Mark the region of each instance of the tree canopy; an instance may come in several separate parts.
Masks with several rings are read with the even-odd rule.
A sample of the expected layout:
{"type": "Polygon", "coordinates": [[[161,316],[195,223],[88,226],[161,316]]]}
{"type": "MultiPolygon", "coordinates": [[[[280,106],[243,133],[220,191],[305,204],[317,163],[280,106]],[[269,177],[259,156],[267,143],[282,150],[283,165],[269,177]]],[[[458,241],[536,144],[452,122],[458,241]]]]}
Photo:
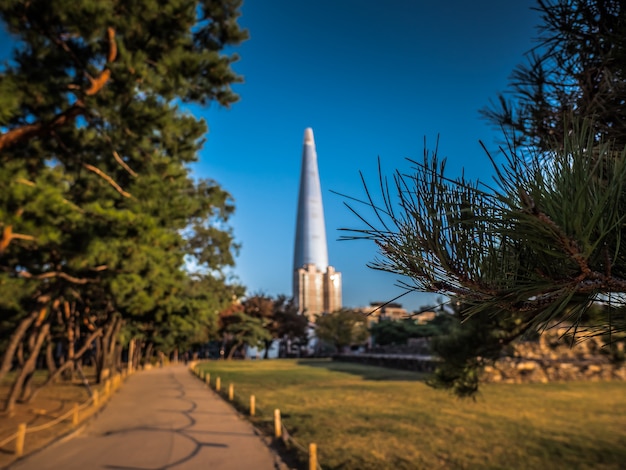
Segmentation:
{"type": "Polygon", "coordinates": [[[340,353],[344,347],[360,344],[365,342],[369,335],[367,327],[367,318],[360,312],[344,308],[338,311],[331,313],[317,316],[315,324],[315,336],[319,339],[333,345],[336,349],[340,353]]]}
{"type": "Polygon", "coordinates": [[[132,341],[136,345],[134,361],[156,349],[167,352],[195,341],[199,331],[216,334],[218,310],[242,290],[229,280],[224,268],[233,265],[236,246],[228,221],[234,210],[233,198],[213,180],[196,180],[188,165],[196,160],[207,129],[205,122],[186,111],[186,103],[230,105],[238,99],[230,86],[242,80],[230,67],[238,56],[222,52],[246,39],[247,33],[237,25],[240,1],[214,0],[123,1],[1,0],[0,17],[14,40],[14,54],[0,71],[0,259],[0,305],[4,375],[20,351],[20,368],[7,408],[19,398],[28,399],[27,385],[42,348],[46,348],[51,377],[62,359],[61,369],[71,367],[85,354],[92,354],[100,373],[119,362],[121,348],[132,341]],[[54,358],[51,351],[55,344],[62,344],[63,358],[54,358]]]}
{"type": "Polygon", "coordinates": [[[282,295],[274,297],[263,294],[254,294],[245,298],[242,302],[231,305],[220,312],[221,331],[223,339],[223,344],[230,348],[228,355],[230,359],[238,350],[242,352],[245,346],[256,347],[264,350],[264,358],[268,358],[270,349],[274,340],[279,340],[279,356],[284,358],[288,353],[288,345],[292,344],[300,346],[307,343],[307,329],[308,323],[306,317],[297,313],[297,308],[292,299],[282,295]]]}
{"type": "Polygon", "coordinates": [[[464,308],[458,314],[464,322],[437,351],[444,360],[433,383],[470,396],[477,391],[480,368],[497,357],[508,343],[528,332],[542,329],[556,322],[568,322],[577,338],[599,334],[612,336],[625,329],[626,257],[622,241],[626,216],[626,192],[623,187],[626,176],[626,143],[623,120],[626,56],[626,11],[622,2],[607,0],[539,0],[537,8],[542,13],[538,48],[533,50],[528,63],[513,71],[511,99],[502,97],[483,113],[504,129],[507,145],[501,148],[505,164],[494,163],[495,184],[449,177],[436,151],[424,151],[423,160],[411,160],[415,170],[411,175],[396,171],[391,182],[381,174],[380,183],[381,201],[375,200],[368,187],[365,203],[373,212],[366,229],[353,231],[353,237],[375,240],[382,256],[370,266],[407,276],[406,289],[441,293],[455,298],[464,308]],[[609,305],[591,323],[583,321],[587,310],[598,301],[609,305]]]}

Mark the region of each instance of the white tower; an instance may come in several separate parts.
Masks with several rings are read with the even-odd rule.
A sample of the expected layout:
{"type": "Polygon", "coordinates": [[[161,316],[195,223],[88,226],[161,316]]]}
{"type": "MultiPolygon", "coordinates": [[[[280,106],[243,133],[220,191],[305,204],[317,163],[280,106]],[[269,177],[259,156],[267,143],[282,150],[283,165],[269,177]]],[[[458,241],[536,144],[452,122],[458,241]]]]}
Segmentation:
{"type": "Polygon", "coordinates": [[[304,133],[304,138],[297,215],[293,271],[294,275],[293,286],[294,296],[300,312],[305,314],[311,319],[315,314],[324,313],[329,313],[341,308],[341,273],[335,271],[333,267],[329,265],[321,189],[313,132],[311,128],[307,128],[304,133]]]}

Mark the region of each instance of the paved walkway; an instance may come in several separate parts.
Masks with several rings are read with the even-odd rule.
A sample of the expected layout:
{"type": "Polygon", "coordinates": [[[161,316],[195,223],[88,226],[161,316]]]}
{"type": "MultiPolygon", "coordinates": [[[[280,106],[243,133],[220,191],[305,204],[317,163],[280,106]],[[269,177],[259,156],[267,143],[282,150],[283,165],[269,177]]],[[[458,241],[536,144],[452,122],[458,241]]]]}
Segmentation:
{"type": "Polygon", "coordinates": [[[145,371],[132,375],[99,415],[76,437],[54,445],[13,465],[11,469],[28,470],[62,469],[67,470],[208,470],[274,470],[278,461],[249,423],[237,415],[232,408],[188,371],[185,366],[179,365],[145,371]]]}

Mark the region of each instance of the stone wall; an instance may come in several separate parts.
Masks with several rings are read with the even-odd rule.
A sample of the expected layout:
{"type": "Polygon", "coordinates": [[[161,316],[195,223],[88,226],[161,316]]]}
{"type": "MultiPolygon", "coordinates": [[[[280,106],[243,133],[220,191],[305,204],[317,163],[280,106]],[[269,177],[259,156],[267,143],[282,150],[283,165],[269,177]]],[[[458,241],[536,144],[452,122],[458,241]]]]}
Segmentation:
{"type": "MultiPolygon", "coordinates": [[[[593,337],[580,342],[572,346],[570,332],[565,328],[552,328],[544,332],[537,341],[520,341],[514,345],[510,354],[500,359],[492,366],[486,366],[483,377],[483,382],[520,383],[543,383],[557,381],[573,381],[586,380],[590,381],[611,380],[626,380],[626,367],[624,362],[613,362],[609,353],[609,348],[600,337],[593,337]]],[[[622,357],[624,352],[624,342],[620,342],[614,346],[622,357]]]]}
{"type": "MultiPolygon", "coordinates": [[[[497,361],[494,365],[485,367],[482,382],[517,383],[544,383],[558,381],[581,381],[626,380],[626,363],[612,361],[608,348],[600,337],[589,338],[571,347],[571,336],[566,328],[553,328],[545,331],[536,341],[520,341],[514,344],[508,354],[497,361]]],[[[427,339],[421,338],[401,346],[389,346],[373,348],[366,353],[350,353],[333,356],[335,360],[355,362],[372,365],[426,372],[432,372],[436,366],[438,361],[436,357],[431,356],[427,339]]],[[[624,341],[614,345],[619,355],[624,356],[624,341]]]]}

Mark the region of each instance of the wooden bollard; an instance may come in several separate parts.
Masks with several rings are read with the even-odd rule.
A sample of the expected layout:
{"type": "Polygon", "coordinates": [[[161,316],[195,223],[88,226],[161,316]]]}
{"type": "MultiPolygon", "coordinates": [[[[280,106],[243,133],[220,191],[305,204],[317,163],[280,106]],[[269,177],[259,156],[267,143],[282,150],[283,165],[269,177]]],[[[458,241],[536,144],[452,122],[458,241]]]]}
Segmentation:
{"type": "Polygon", "coordinates": [[[73,407],[72,420],[72,424],[73,426],[77,426],[79,421],[79,407],[78,403],[74,403],[73,407]]]}
{"type": "Polygon", "coordinates": [[[228,395],[229,401],[232,401],[234,397],[234,384],[230,383],[229,386],[228,395]]]}
{"type": "Polygon", "coordinates": [[[274,421],[275,437],[279,439],[282,435],[281,418],[279,409],[275,409],[274,412],[274,421]]]}
{"type": "Polygon", "coordinates": [[[310,443],[309,446],[309,470],[317,470],[318,463],[317,458],[317,447],[315,443],[310,443]]]}
{"type": "Polygon", "coordinates": [[[92,398],[94,407],[97,408],[99,404],[99,392],[96,390],[94,390],[92,398]]]}
{"type": "Polygon", "coordinates": [[[252,395],[250,397],[250,416],[255,416],[255,397],[256,396],[252,395]]]}
{"type": "Polygon", "coordinates": [[[19,457],[23,456],[26,431],[26,424],[21,422],[18,427],[15,445],[15,456],[19,457]]]}
{"type": "Polygon", "coordinates": [[[207,373],[205,376],[205,382],[209,387],[210,385],[210,373],[207,373]]]}
{"type": "Polygon", "coordinates": [[[215,390],[219,392],[221,387],[221,381],[220,377],[217,377],[216,380],[215,390]]]}
{"type": "Polygon", "coordinates": [[[111,391],[111,380],[109,379],[107,379],[105,383],[105,395],[108,397],[110,395],[111,391]]]}

